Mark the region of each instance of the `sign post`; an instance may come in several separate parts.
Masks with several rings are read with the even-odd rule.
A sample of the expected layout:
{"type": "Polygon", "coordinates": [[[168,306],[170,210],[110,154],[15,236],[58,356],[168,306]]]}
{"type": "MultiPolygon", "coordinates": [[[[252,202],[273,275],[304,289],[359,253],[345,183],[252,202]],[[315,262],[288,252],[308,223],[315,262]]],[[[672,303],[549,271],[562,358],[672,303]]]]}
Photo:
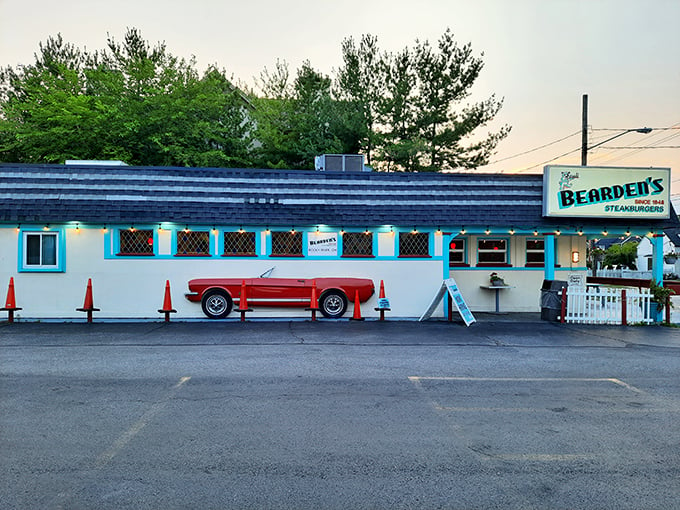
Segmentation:
{"type": "Polygon", "coordinates": [[[467,326],[476,321],[465,301],[456,283],[454,278],[450,278],[443,281],[441,286],[428,308],[419,319],[419,321],[427,320],[441,302],[445,294],[448,292],[451,301],[455,304],[458,311],[467,326]]]}

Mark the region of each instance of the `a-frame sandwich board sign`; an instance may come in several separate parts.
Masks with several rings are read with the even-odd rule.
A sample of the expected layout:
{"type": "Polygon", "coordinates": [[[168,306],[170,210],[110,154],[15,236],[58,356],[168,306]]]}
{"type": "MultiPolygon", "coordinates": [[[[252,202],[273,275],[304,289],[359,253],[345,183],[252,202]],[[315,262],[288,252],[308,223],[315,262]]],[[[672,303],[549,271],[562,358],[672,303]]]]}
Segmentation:
{"type": "Polygon", "coordinates": [[[432,314],[441,302],[446,292],[448,291],[450,298],[455,305],[459,313],[467,326],[476,321],[465,301],[456,283],[454,278],[450,278],[443,281],[441,286],[428,308],[419,319],[419,321],[427,320],[432,314]]]}

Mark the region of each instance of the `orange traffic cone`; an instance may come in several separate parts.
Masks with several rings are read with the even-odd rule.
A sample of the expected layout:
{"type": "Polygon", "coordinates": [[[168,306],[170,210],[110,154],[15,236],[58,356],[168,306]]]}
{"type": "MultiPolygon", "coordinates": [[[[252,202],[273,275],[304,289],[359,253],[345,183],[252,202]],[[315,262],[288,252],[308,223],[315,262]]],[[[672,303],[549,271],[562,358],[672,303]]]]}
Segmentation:
{"type": "Polygon", "coordinates": [[[14,282],[13,277],[10,277],[9,285],[6,300],[5,307],[0,310],[8,311],[8,322],[13,324],[14,320],[14,311],[23,309],[16,306],[14,286],[14,282]]]}
{"type": "Polygon", "coordinates": [[[305,310],[311,311],[311,320],[316,322],[316,313],[319,309],[317,294],[316,280],[312,280],[312,287],[310,303],[310,307],[305,310]]]}
{"type": "Polygon", "coordinates": [[[378,320],[384,321],[385,311],[390,311],[389,300],[386,299],[384,285],[384,281],[381,279],[380,286],[378,303],[378,307],[375,308],[376,311],[379,311],[380,315],[380,319],[378,320]]]}
{"type": "Polygon", "coordinates": [[[360,305],[359,292],[357,289],[355,292],[354,310],[352,320],[355,320],[360,321],[364,320],[362,316],[361,315],[360,305]]]}
{"type": "Polygon", "coordinates": [[[246,291],[246,285],[245,280],[242,280],[241,291],[240,295],[239,308],[237,311],[239,311],[241,315],[241,321],[244,322],[245,320],[245,313],[253,310],[248,308],[246,291]]]}
{"type": "Polygon", "coordinates": [[[165,322],[169,322],[169,313],[176,313],[176,310],[172,308],[171,296],[170,289],[170,285],[169,280],[166,280],[163,308],[158,310],[159,313],[165,313],[165,322]]]}
{"type": "Polygon", "coordinates": [[[92,312],[101,310],[94,307],[93,302],[92,283],[91,278],[88,281],[84,303],[82,308],[75,309],[78,311],[82,311],[87,313],[87,322],[90,323],[92,322],[92,312]]]}

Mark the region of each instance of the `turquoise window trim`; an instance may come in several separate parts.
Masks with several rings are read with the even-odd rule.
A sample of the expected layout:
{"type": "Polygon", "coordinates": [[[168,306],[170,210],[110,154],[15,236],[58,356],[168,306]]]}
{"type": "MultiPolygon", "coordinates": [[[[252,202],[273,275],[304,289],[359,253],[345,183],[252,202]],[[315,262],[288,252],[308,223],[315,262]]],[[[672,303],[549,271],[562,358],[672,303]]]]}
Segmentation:
{"type": "MultiPolygon", "coordinates": [[[[255,258],[307,259],[311,260],[366,261],[428,260],[448,260],[448,246],[442,233],[442,255],[434,255],[437,229],[419,229],[419,232],[428,234],[428,256],[399,257],[399,229],[382,226],[367,230],[373,234],[372,245],[373,257],[342,257],[342,231],[364,233],[366,228],[343,229],[325,226],[318,231],[322,233],[338,233],[338,251],[336,256],[308,256],[308,238],[317,231],[315,227],[294,229],[302,234],[302,255],[294,256],[272,256],[272,232],[285,232],[291,229],[271,227],[255,227],[243,225],[243,231],[255,233],[256,256],[229,256],[230,260],[236,259],[251,260],[255,258]],[[393,232],[393,255],[378,255],[379,245],[379,234],[393,232]],[[261,233],[265,233],[264,240],[261,233]]],[[[129,226],[108,225],[103,234],[104,259],[127,260],[131,259],[142,260],[154,259],[161,260],[205,259],[212,260],[225,260],[221,257],[224,247],[223,232],[236,232],[242,227],[238,225],[233,227],[188,225],[190,231],[208,231],[210,238],[210,256],[176,256],[177,246],[177,235],[185,229],[186,224],[173,224],[162,222],[162,231],[171,233],[170,254],[159,255],[159,224],[143,225],[135,225],[135,230],[149,230],[153,231],[154,248],[153,255],[117,255],[120,251],[120,231],[129,230],[129,226]]],[[[402,229],[401,232],[411,233],[412,229],[402,229]]]]}
{"type": "MultiPolygon", "coordinates": [[[[364,259],[374,259],[378,258],[376,254],[378,253],[378,236],[379,230],[374,230],[363,228],[365,229],[343,229],[338,231],[338,248],[337,259],[350,260],[355,259],[359,260],[364,259]],[[344,233],[360,233],[364,234],[367,230],[372,236],[371,255],[359,256],[347,256],[343,255],[344,249],[344,233]]],[[[335,257],[327,257],[330,258],[337,258],[335,257]]]]}
{"type": "MultiPolygon", "coordinates": [[[[270,240],[270,231],[257,228],[245,227],[221,228],[210,228],[211,255],[215,253],[217,257],[232,259],[251,259],[263,257],[261,250],[262,244],[261,235],[264,231],[267,234],[265,239],[270,240]],[[236,233],[242,231],[245,233],[255,233],[255,255],[224,255],[224,234],[229,233],[236,233]]],[[[195,230],[204,230],[198,228],[195,230]]]]}
{"type": "Polygon", "coordinates": [[[21,273],[25,272],[38,273],[54,273],[66,271],[66,245],[65,231],[63,227],[43,229],[45,228],[34,227],[36,228],[21,228],[18,234],[18,248],[17,271],[21,273]],[[27,234],[56,234],[56,249],[57,263],[53,266],[36,266],[25,264],[25,238],[27,234]]]}
{"type": "Polygon", "coordinates": [[[417,233],[423,233],[428,234],[428,255],[416,255],[412,256],[408,255],[400,255],[400,249],[399,238],[401,233],[412,233],[414,229],[398,229],[394,228],[394,252],[396,256],[392,257],[396,260],[413,259],[417,260],[419,259],[428,260],[433,259],[437,260],[443,257],[444,251],[442,246],[442,257],[436,257],[434,254],[434,243],[435,229],[425,229],[417,230],[417,233]]]}
{"type": "MultiPolygon", "coordinates": [[[[177,250],[178,242],[178,237],[185,229],[178,228],[172,230],[171,239],[171,253],[174,257],[185,258],[195,258],[202,259],[214,257],[216,242],[214,233],[212,228],[198,227],[187,230],[190,232],[208,232],[208,253],[205,255],[186,255],[178,254],[177,250]]],[[[157,231],[154,231],[154,251],[156,256],[158,256],[156,246],[157,231]]]]}
{"type": "MultiPolygon", "coordinates": [[[[153,238],[153,253],[148,255],[120,255],[120,232],[131,229],[128,227],[116,227],[108,228],[104,236],[105,242],[105,258],[118,259],[145,259],[168,258],[175,258],[171,255],[163,256],[158,256],[158,246],[159,240],[157,227],[145,225],[135,226],[135,230],[151,230],[153,238]]],[[[163,230],[171,230],[164,227],[163,230]]]]}

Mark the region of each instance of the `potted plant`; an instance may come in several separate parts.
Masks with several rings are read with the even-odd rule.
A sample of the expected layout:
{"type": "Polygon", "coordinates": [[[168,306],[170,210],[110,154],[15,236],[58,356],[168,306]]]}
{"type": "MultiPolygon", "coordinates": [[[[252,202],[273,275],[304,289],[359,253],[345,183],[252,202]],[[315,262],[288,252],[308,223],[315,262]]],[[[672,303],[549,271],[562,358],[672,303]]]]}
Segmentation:
{"type": "Polygon", "coordinates": [[[664,261],[668,264],[675,264],[675,263],[677,259],[677,254],[673,253],[674,252],[670,252],[664,255],[664,261]]]}
{"type": "Polygon", "coordinates": [[[503,278],[499,276],[497,272],[492,272],[489,277],[491,287],[492,286],[504,286],[505,282],[503,278]]]}
{"type": "Polygon", "coordinates": [[[674,293],[673,289],[659,285],[658,285],[653,278],[650,282],[650,289],[651,295],[650,299],[651,311],[651,315],[653,319],[658,320],[658,318],[667,302],[670,308],[673,308],[673,303],[670,301],[669,296],[674,293]]]}

